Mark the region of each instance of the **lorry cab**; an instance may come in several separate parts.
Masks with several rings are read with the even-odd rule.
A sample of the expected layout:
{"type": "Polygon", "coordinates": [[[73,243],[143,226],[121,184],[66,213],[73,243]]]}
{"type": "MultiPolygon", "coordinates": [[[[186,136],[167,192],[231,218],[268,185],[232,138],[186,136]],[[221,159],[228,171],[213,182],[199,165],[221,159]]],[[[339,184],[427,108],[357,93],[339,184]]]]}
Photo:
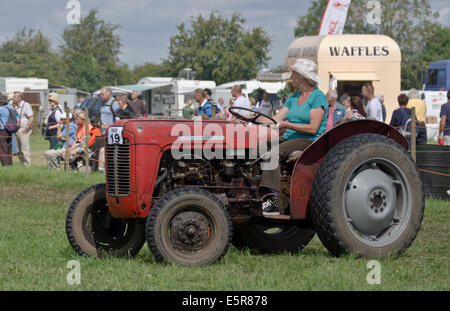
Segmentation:
{"type": "Polygon", "coordinates": [[[425,75],[425,91],[448,91],[450,88],[450,59],[445,60],[440,60],[433,63],[428,67],[428,70],[425,75]]]}

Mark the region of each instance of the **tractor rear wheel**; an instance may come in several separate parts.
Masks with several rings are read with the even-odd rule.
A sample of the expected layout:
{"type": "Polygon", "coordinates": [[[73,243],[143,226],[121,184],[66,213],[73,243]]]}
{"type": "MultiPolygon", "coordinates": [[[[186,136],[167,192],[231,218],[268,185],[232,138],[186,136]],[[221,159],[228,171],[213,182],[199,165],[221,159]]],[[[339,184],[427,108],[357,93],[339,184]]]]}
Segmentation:
{"type": "Polygon", "coordinates": [[[107,206],[106,197],[106,184],[97,184],[86,189],[79,194],[73,201],[68,211],[66,219],[66,233],[70,243],[74,250],[80,255],[87,255],[96,257],[111,256],[117,257],[130,256],[135,256],[142,247],[145,242],[144,227],[144,223],[133,220],[118,219],[112,218],[107,206]]]}
{"type": "Polygon", "coordinates": [[[313,185],[311,196],[311,217],[318,236],[326,248],[336,256],[340,254],[354,252],[363,257],[395,255],[404,252],[413,242],[420,228],[424,212],[424,194],[419,176],[415,164],[405,150],[392,139],[378,134],[360,134],[349,137],[331,149],[325,157],[318,169],[313,185]]]}
{"type": "Polygon", "coordinates": [[[239,237],[237,245],[233,240],[233,244],[236,248],[240,249],[247,247],[258,252],[268,254],[273,254],[286,252],[295,253],[301,251],[313,238],[316,232],[312,229],[304,228],[294,225],[281,225],[275,226],[250,223],[248,224],[236,225],[234,235],[239,237]]]}
{"type": "Polygon", "coordinates": [[[157,260],[166,263],[173,263],[186,266],[202,266],[211,264],[218,261],[226,254],[231,241],[233,229],[229,214],[221,201],[214,195],[206,190],[195,188],[179,188],[164,195],[151,209],[147,219],[146,228],[146,237],[150,250],[157,260]]]}

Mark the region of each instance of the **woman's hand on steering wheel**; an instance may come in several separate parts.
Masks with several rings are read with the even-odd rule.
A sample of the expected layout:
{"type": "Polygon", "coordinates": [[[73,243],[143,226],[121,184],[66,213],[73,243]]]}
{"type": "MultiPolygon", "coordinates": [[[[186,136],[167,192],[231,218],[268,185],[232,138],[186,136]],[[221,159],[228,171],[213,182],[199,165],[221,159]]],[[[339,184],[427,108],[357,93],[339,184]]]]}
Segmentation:
{"type": "Polygon", "coordinates": [[[232,115],[238,119],[258,125],[264,125],[269,126],[278,124],[277,123],[277,121],[271,117],[258,111],[255,111],[247,108],[237,107],[231,107],[230,106],[229,111],[232,115]],[[233,110],[242,110],[247,111],[254,114],[254,116],[249,118],[241,115],[233,110]],[[262,122],[256,120],[260,117],[263,117],[268,119],[273,122],[273,124],[269,124],[262,122]]]}

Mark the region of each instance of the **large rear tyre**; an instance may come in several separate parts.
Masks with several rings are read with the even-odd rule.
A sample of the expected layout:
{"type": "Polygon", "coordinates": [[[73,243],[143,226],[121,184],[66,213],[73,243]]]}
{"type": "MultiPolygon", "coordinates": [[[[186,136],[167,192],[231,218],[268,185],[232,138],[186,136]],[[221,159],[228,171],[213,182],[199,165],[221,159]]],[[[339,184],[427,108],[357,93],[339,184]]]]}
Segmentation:
{"type": "Polygon", "coordinates": [[[326,248],[333,254],[337,256],[344,253],[354,252],[363,257],[379,257],[403,253],[412,244],[420,228],[424,212],[424,194],[419,176],[415,164],[405,150],[393,140],[384,136],[375,134],[361,134],[347,138],[330,150],[319,167],[315,178],[311,195],[311,217],[318,236],[326,248]]]}
{"type": "Polygon", "coordinates": [[[112,218],[109,212],[106,200],[106,188],[105,184],[97,184],[86,189],[77,196],[72,203],[68,211],[66,219],[66,232],[70,243],[74,250],[80,255],[87,255],[97,257],[112,256],[116,257],[131,256],[135,256],[142,247],[145,242],[144,227],[144,223],[137,220],[129,220],[112,218]]]}
{"type": "Polygon", "coordinates": [[[240,249],[247,247],[258,252],[268,254],[276,254],[286,252],[295,253],[299,252],[311,241],[315,234],[314,230],[293,225],[281,225],[275,226],[249,223],[249,224],[236,225],[233,240],[233,244],[236,248],[240,249]],[[236,239],[236,245],[234,237],[235,235],[241,238],[236,239]]]}
{"type": "Polygon", "coordinates": [[[230,244],[233,230],[229,214],[220,200],[214,195],[206,190],[195,188],[179,188],[164,195],[151,210],[148,216],[146,226],[146,237],[150,250],[157,260],[164,263],[173,263],[185,266],[202,266],[211,264],[220,260],[226,253],[230,244]]]}

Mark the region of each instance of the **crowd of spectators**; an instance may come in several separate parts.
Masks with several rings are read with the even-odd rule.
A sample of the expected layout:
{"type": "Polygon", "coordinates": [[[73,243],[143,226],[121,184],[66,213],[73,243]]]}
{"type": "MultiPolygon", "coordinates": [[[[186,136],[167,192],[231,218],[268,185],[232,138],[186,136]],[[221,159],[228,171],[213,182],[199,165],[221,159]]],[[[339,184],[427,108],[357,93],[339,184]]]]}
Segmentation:
{"type": "MultiPolygon", "coordinates": [[[[375,87],[370,83],[364,83],[359,91],[349,85],[345,85],[339,98],[336,90],[330,90],[325,94],[328,103],[327,122],[326,131],[341,123],[352,120],[370,119],[385,123],[387,118],[386,107],[384,103],[384,94],[375,93],[375,87]]],[[[225,107],[224,98],[219,98],[215,103],[210,89],[196,89],[194,97],[196,101],[188,100],[182,110],[183,119],[222,120],[232,120],[236,118],[229,111],[229,107],[241,107],[273,117],[279,110],[275,110],[275,103],[270,99],[271,95],[264,89],[261,98],[255,98],[243,94],[243,85],[234,85],[231,90],[232,97],[225,107]]],[[[393,111],[389,124],[398,129],[405,127],[411,116],[411,108],[414,106],[417,120],[417,129],[416,144],[427,144],[426,113],[426,104],[420,97],[419,91],[412,89],[406,94],[400,94],[397,100],[400,107],[393,111]]],[[[450,123],[450,102],[441,107],[440,119],[439,143],[443,145],[450,145],[450,130],[448,130],[450,123]]],[[[233,110],[244,116],[254,115],[245,110],[233,110]]],[[[289,97],[285,95],[282,100],[283,108],[289,97]]],[[[289,83],[294,94],[297,90],[289,83]]]]}
{"type": "MultiPolygon", "coordinates": [[[[267,91],[263,90],[261,98],[256,99],[243,94],[243,85],[234,85],[231,89],[232,98],[226,106],[223,98],[219,98],[216,102],[210,89],[198,89],[194,91],[194,101],[188,100],[182,111],[183,118],[190,120],[234,120],[237,113],[248,118],[256,112],[272,117],[281,111],[275,110],[275,105],[267,91]],[[234,116],[230,111],[229,107],[236,107],[244,109],[234,109],[234,116]]],[[[34,115],[30,104],[24,101],[22,92],[15,92],[8,96],[0,95],[0,162],[3,166],[12,164],[13,155],[17,155],[21,163],[26,166],[31,166],[30,140],[34,115]],[[18,131],[11,133],[5,128],[11,113],[15,116],[19,127],[18,131]]],[[[48,99],[50,109],[45,119],[45,136],[49,143],[49,149],[45,154],[49,169],[60,169],[61,160],[65,159],[67,150],[72,157],[84,149],[85,123],[87,117],[82,109],[88,100],[81,100],[70,115],[69,129],[67,134],[66,123],[66,114],[60,106],[58,93],[50,93],[48,99]]],[[[386,117],[386,109],[384,105],[384,96],[380,94],[375,95],[375,89],[371,83],[365,83],[358,94],[349,85],[344,86],[343,93],[339,98],[336,90],[329,90],[325,96],[327,104],[326,119],[326,131],[343,122],[351,120],[372,119],[385,123],[386,117]]],[[[88,131],[90,136],[89,147],[98,149],[98,167],[100,171],[104,171],[104,152],[103,139],[95,139],[104,135],[106,127],[110,124],[120,119],[144,118],[146,113],[144,104],[136,90],[132,92],[130,98],[125,94],[114,97],[111,88],[105,87],[101,89],[102,106],[99,110],[99,124],[88,124],[88,131]]],[[[411,119],[411,108],[415,108],[417,123],[417,131],[416,144],[427,144],[426,113],[426,105],[417,90],[412,89],[406,94],[400,94],[397,99],[399,107],[393,111],[389,124],[398,129],[406,126],[406,120],[411,119]]],[[[450,92],[447,92],[448,103],[442,106],[438,139],[440,144],[450,145],[450,92]]],[[[295,87],[293,96],[283,98],[283,107],[290,103],[289,99],[299,92],[295,87]]]]}

